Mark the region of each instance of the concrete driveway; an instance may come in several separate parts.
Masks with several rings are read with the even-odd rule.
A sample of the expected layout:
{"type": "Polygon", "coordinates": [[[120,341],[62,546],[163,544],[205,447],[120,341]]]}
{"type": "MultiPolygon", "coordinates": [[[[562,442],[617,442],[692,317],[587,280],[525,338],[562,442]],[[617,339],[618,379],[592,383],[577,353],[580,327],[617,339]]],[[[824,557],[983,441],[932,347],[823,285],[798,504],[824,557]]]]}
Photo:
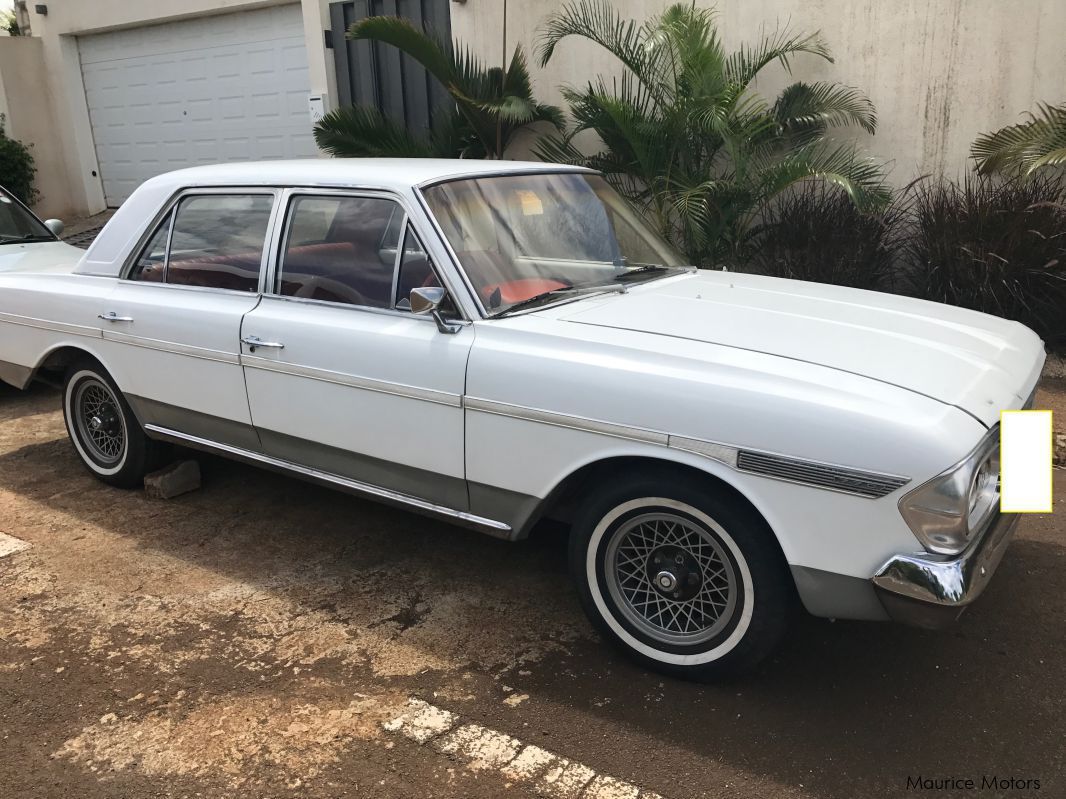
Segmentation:
{"type": "Polygon", "coordinates": [[[25,395],[0,387],[0,794],[10,797],[498,797],[781,797],[833,799],[914,795],[907,778],[975,780],[977,788],[917,791],[942,796],[1066,796],[1066,545],[1063,521],[1066,473],[1056,472],[1057,516],[1028,516],[987,594],[950,631],[931,633],[893,626],[801,619],[781,653],[751,678],[725,685],[693,685],[641,671],[600,642],[583,619],[566,573],[563,530],[545,529],[527,543],[509,544],[239,465],[204,458],[204,489],[168,503],[103,486],[81,469],[66,439],[56,393],[40,388],[25,395]]]}

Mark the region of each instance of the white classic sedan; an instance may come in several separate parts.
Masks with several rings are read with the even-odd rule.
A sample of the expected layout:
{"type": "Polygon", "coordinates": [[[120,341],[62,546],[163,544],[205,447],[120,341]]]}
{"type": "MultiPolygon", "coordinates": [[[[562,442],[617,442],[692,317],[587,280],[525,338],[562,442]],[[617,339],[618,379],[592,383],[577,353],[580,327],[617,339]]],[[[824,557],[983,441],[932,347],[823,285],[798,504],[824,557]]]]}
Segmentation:
{"type": "Polygon", "coordinates": [[[957,308],[866,291],[687,267],[593,171],[537,163],[416,160],[316,160],[201,167],[155,177],[132,194],[73,270],[0,275],[0,378],[21,388],[36,378],[61,384],[67,425],[76,453],[93,474],[114,486],[138,486],[168,442],[221,454],[515,540],[546,516],[571,523],[570,562],[583,607],[602,633],[652,668],[707,678],[749,668],[775,647],[797,601],[817,616],[940,625],[955,618],[984,589],[1008,544],[1015,520],[998,509],[998,413],[1030,403],[1045,359],[1041,340],[1022,325],[957,308]]]}
{"type": "Polygon", "coordinates": [[[15,271],[37,271],[55,268],[68,269],[84,255],[83,250],[60,241],[58,237],[63,231],[63,223],[57,219],[50,219],[43,222],[12,194],[0,186],[0,272],[15,271]]]}

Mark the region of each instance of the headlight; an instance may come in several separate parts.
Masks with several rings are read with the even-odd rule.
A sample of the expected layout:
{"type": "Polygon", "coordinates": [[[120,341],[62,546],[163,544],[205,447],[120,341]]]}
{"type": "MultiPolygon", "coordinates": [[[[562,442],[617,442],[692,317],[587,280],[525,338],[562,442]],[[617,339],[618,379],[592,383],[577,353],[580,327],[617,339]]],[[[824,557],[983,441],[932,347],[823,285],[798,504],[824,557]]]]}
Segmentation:
{"type": "Polygon", "coordinates": [[[975,533],[981,530],[995,512],[999,498],[999,432],[998,426],[989,431],[975,450],[961,462],[902,497],[899,503],[900,512],[911,529],[929,552],[954,555],[963,551],[975,533]]]}

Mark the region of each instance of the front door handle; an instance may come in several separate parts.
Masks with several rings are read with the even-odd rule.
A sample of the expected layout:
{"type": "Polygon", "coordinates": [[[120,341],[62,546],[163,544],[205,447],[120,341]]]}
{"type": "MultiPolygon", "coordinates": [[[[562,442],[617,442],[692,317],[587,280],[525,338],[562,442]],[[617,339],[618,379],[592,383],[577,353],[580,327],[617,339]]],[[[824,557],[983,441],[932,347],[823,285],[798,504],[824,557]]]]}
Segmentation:
{"type": "Polygon", "coordinates": [[[251,352],[254,352],[257,347],[280,349],[284,349],[284,344],[279,342],[262,341],[258,336],[244,336],[241,340],[245,345],[249,346],[251,352]]]}
{"type": "Polygon", "coordinates": [[[130,322],[134,321],[132,317],[126,316],[119,316],[115,311],[111,311],[102,314],[98,314],[99,319],[110,322],[130,322]]]}

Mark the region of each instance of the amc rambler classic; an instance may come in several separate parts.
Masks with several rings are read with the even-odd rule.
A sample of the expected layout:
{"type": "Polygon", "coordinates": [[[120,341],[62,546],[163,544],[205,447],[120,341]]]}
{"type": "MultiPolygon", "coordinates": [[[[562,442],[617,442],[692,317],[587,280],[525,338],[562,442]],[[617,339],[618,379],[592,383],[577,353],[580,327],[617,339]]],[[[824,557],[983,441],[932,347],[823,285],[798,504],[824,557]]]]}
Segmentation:
{"type": "Polygon", "coordinates": [[[984,590],[1010,539],[1014,518],[998,511],[998,421],[1001,410],[1023,408],[1032,399],[1044,359],[1042,341],[1022,325],[964,310],[880,293],[688,267],[593,171],[548,164],[420,160],[319,160],[200,167],[155,177],[133,193],[76,265],[0,274],[0,379],[22,388],[37,378],[62,385],[65,419],[76,454],[99,480],[136,487],[174,443],[285,472],[509,539],[522,539],[545,517],[568,522],[572,573],[585,610],[601,632],[650,667],[686,676],[709,677],[748,669],[773,649],[798,602],[819,617],[901,621],[931,627],[951,621],[984,590]]]}

